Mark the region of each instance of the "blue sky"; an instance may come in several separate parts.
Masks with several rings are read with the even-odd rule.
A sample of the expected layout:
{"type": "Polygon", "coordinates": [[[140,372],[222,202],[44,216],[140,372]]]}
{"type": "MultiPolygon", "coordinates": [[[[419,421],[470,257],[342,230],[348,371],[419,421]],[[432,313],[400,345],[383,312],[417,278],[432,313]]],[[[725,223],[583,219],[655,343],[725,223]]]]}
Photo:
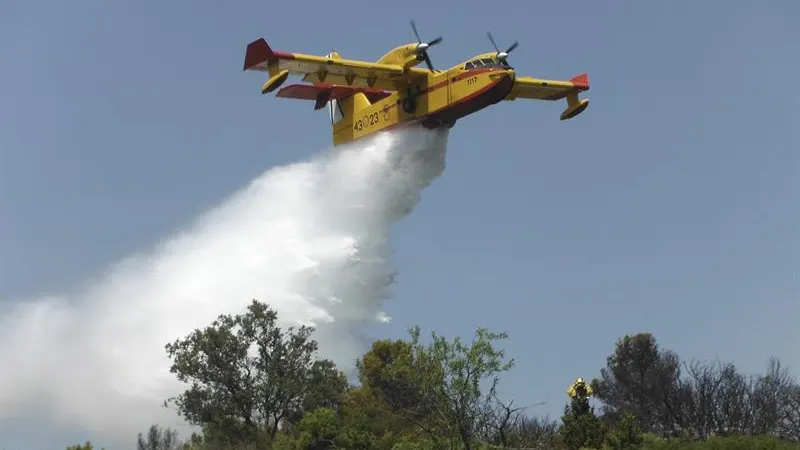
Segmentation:
{"type": "Polygon", "coordinates": [[[584,71],[589,72],[591,106],[572,122],[558,122],[563,104],[518,101],[501,104],[460,121],[450,135],[446,173],[427,190],[417,210],[396,227],[394,246],[399,275],[388,309],[395,322],[374,330],[375,337],[400,336],[413,324],[451,336],[469,336],[478,325],[510,333],[507,350],[518,366],[504,378],[503,392],[523,403],[549,402],[530,411],[559,415],[566,399],[563,391],[576,376],[595,377],[618,336],[647,330],[683,357],[731,359],[747,371],[761,371],[770,355],[778,356],[800,375],[800,305],[796,275],[800,260],[797,94],[792,90],[800,67],[795,48],[800,39],[800,4],[792,0],[765,2],[547,2],[461,3],[456,9],[443,3],[408,1],[401,4],[177,1],[168,2],[10,1],[0,7],[0,90],[0,300],[67,290],[101,273],[106,267],[168,235],[270,167],[303,159],[331,145],[327,113],[313,111],[310,103],[260,96],[261,75],[241,72],[245,44],[263,35],[276,50],[324,54],[335,48],[344,57],[375,60],[392,47],[414,40],[407,20],[414,18],[423,38],[445,37],[430,53],[436,67],[444,68],[491,48],[485,33],[490,29],[501,47],[521,41],[510,60],[520,74],[564,79],[584,71]]]}

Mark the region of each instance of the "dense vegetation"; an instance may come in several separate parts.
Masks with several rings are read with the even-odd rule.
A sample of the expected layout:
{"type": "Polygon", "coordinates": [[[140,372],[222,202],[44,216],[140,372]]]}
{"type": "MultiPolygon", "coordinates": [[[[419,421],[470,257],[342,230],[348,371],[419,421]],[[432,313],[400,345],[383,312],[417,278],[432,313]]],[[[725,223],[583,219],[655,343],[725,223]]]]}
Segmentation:
{"type": "MultiPolygon", "coordinates": [[[[514,366],[497,344],[508,336],[478,328],[471,343],[432,334],[430,343],[422,344],[419,328],[413,328],[407,340],[377,340],[358,362],[358,382],[353,386],[331,361],[316,357],[317,346],[308,327],[280,329],[275,310],[255,300],[242,315],[222,315],[214,323],[166,346],[173,372],[188,388],[170,402],[186,420],[200,426],[203,431],[182,442],[174,431],[154,425],[136,439],[139,450],[286,450],[359,449],[391,450],[520,448],[577,450],[582,449],[737,450],[800,449],[800,384],[773,358],[763,375],[745,376],[731,363],[682,362],[676,354],[660,347],[651,333],[621,337],[598,376],[568,402],[559,421],[529,415],[495,393],[501,374],[514,366]],[[590,393],[599,403],[598,411],[589,404],[590,393]]],[[[67,450],[91,450],[89,442],[67,450]]]]}

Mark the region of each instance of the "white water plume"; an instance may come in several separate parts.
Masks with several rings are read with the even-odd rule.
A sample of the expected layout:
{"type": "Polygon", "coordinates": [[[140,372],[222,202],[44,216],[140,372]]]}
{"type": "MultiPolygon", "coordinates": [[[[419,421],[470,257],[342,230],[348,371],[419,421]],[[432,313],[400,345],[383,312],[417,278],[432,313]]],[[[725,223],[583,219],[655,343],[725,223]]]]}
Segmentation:
{"type": "Polygon", "coordinates": [[[378,135],[320,155],[306,162],[271,169],[187,229],[163,241],[152,251],[125,259],[75,298],[51,297],[16,303],[0,316],[0,420],[26,416],[48,423],[87,430],[88,438],[114,448],[130,448],[137,434],[153,423],[174,427],[179,421],[174,411],[160,407],[164,399],[184,389],[168,371],[169,362],[163,345],[211,322],[220,313],[239,313],[253,299],[263,300],[277,310],[282,325],[314,324],[321,354],[348,370],[367,345],[360,337],[361,325],[386,319],[381,308],[394,274],[388,239],[392,223],[406,216],[418,202],[422,190],[444,170],[447,131],[406,130],[378,135]]]}

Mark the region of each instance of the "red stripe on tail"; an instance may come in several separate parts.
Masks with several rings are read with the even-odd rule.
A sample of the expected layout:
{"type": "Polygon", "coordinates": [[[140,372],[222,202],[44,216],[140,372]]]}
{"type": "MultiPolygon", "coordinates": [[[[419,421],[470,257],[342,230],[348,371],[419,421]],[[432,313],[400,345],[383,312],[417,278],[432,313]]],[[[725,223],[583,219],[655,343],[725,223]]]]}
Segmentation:
{"type": "Polygon", "coordinates": [[[580,90],[589,90],[589,79],[587,73],[582,73],[570,79],[570,81],[574,86],[580,90]]]}

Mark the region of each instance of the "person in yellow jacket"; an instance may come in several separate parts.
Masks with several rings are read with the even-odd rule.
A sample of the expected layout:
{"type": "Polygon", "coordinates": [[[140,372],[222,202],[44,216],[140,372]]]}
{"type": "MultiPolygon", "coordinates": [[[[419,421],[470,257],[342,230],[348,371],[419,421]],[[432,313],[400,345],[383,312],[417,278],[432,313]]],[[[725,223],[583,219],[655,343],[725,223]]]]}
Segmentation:
{"type": "Polygon", "coordinates": [[[569,388],[567,392],[570,397],[574,399],[582,399],[590,397],[593,393],[591,386],[584,381],[582,377],[579,377],[569,388]]]}

